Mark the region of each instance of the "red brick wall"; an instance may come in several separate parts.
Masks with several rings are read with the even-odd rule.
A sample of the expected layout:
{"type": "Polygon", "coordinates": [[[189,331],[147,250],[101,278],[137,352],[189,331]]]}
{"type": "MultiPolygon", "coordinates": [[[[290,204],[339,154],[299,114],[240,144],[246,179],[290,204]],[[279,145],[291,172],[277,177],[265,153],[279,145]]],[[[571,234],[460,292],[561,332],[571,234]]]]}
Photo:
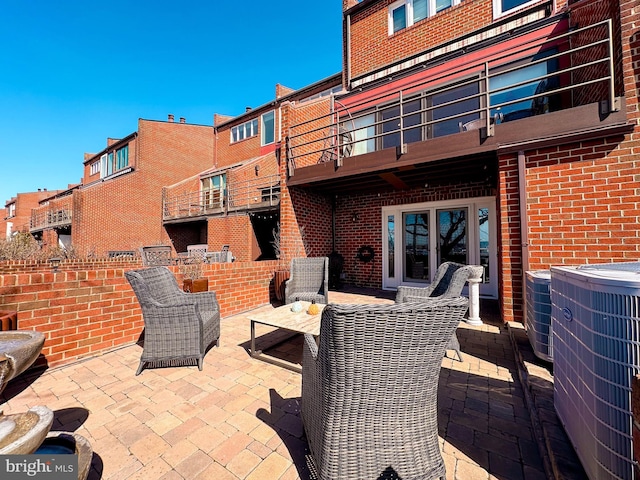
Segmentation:
{"type": "Polygon", "coordinates": [[[495,194],[495,190],[488,185],[481,184],[471,185],[453,184],[408,191],[385,192],[380,194],[339,195],[336,200],[336,251],[344,256],[344,270],[347,283],[374,288],[381,288],[382,270],[382,221],[381,208],[387,206],[440,201],[463,198],[491,196],[495,194]],[[373,262],[365,263],[357,259],[358,249],[362,246],[369,246],[373,247],[375,254],[373,262]],[[352,220],[355,213],[357,220],[352,220]]]}
{"type": "Polygon", "coordinates": [[[72,244],[82,253],[101,255],[110,250],[134,250],[143,245],[168,243],[169,239],[162,225],[162,187],[191,176],[211,166],[213,155],[213,127],[176,123],[139,120],[137,147],[129,151],[130,162],[136,169],[132,172],[91,186],[76,192],[72,233],[72,244]]]}
{"type": "MultiPolygon", "coordinates": [[[[63,263],[58,272],[52,272],[49,265],[22,262],[0,263],[0,304],[3,310],[18,310],[18,329],[35,330],[45,333],[46,339],[42,353],[47,364],[51,367],[70,362],[84,357],[97,355],[123,345],[131,344],[138,340],[143,328],[143,321],[137,300],[123,274],[131,268],[139,268],[139,262],[115,262],[63,263]],[[14,271],[18,266],[23,273],[14,271]]],[[[223,318],[266,304],[270,301],[273,273],[277,265],[275,261],[203,265],[204,276],[209,277],[209,289],[216,292],[223,318]]],[[[178,267],[171,267],[180,286],[183,280],[178,267]]]]}
{"type": "MultiPolygon", "coordinates": [[[[390,36],[388,34],[388,7],[394,0],[378,1],[353,15],[351,26],[351,77],[356,78],[417,54],[476,31],[493,23],[493,0],[464,0],[458,5],[447,9],[429,18],[422,20],[415,24],[390,36]]],[[[555,2],[558,9],[562,8],[567,1],[560,0],[555,2]]]]}
{"type": "Polygon", "coordinates": [[[321,99],[300,104],[289,104],[285,111],[283,107],[283,117],[286,121],[288,126],[289,146],[291,153],[295,158],[295,166],[298,168],[316,164],[322,155],[321,151],[331,144],[323,139],[331,133],[328,127],[333,119],[329,116],[331,103],[329,99],[321,99]],[[304,135],[303,137],[295,138],[299,135],[304,135]]]}
{"type": "Polygon", "coordinates": [[[229,245],[233,256],[236,257],[236,261],[244,262],[254,260],[260,256],[260,252],[250,220],[247,215],[238,215],[240,216],[217,217],[211,217],[208,221],[208,243],[210,251],[219,251],[223,245],[229,245]]]}
{"type": "MultiPolygon", "coordinates": [[[[258,113],[245,115],[239,118],[231,124],[228,124],[218,130],[216,138],[216,153],[215,166],[219,168],[254,158],[260,155],[261,147],[261,134],[260,136],[261,123],[260,118],[263,113],[268,113],[269,109],[258,113]],[[248,122],[253,119],[258,119],[258,134],[233,143],[231,143],[231,131],[232,127],[248,122]]],[[[279,113],[277,108],[275,108],[275,124],[276,130],[275,137],[275,141],[278,140],[277,135],[278,117],[279,113]]]]}
{"type": "Polygon", "coordinates": [[[7,222],[13,223],[12,232],[24,231],[28,231],[31,215],[31,210],[38,207],[40,201],[56,193],[58,191],[52,191],[42,190],[44,191],[18,193],[15,198],[15,216],[11,218],[7,218],[9,212],[7,208],[0,209],[0,238],[4,238],[7,231],[7,222]]]}
{"type": "Polygon", "coordinates": [[[501,303],[502,317],[504,321],[523,321],[523,277],[522,246],[518,176],[518,162],[516,154],[505,154],[499,156],[498,167],[498,189],[499,193],[497,203],[498,223],[499,279],[499,296],[501,303]]]}

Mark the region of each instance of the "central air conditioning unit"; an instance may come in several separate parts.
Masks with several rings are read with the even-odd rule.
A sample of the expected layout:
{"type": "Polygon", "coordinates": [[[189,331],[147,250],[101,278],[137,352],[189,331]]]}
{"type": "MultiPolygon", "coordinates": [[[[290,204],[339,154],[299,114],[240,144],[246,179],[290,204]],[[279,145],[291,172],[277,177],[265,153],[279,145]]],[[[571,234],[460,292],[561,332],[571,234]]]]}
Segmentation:
{"type": "Polygon", "coordinates": [[[526,319],[525,324],[527,335],[532,346],[535,355],[539,358],[546,361],[553,362],[552,339],[551,308],[551,295],[550,291],[551,275],[550,270],[542,270],[538,271],[526,271],[526,319]]]}
{"type": "Polygon", "coordinates": [[[551,285],[554,373],[554,407],[590,479],[634,479],[634,472],[631,399],[631,381],[640,371],[640,262],[570,267],[551,267],[551,285]]]}

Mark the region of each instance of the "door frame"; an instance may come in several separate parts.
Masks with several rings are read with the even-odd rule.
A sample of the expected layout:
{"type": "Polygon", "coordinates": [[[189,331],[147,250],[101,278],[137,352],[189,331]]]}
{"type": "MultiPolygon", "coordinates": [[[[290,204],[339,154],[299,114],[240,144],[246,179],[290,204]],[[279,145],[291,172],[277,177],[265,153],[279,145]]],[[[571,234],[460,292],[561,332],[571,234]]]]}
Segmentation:
{"type": "MultiPolygon", "coordinates": [[[[429,211],[429,231],[436,232],[437,211],[444,209],[468,208],[468,260],[469,264],[481,265],[481,256],[479,240],[478,210],[485,207],[488,211],[489,221],[488,229],[489,241],[488,256],[489,280],[480,284],[480,297],[498,299],[498,267],[496,197],[476,197],[462,199],[386,206],[381,208],[382,242],[382,288],[386,290],[394,290],[400,285],[424,287],[425,283],[403,281],[403,253],[404,237],[397,237],[401,229],[403,213],[429,211]],[[394,278],[389,278],[389,237],[387,225],[387,219],[389,215],[394,215],[395,234],[394,245],[394,278]]],[[[436,234],[429,235],[430,255],[430,275],[432,280],[437,268],[438,254],[437,249],[438,239],[436,234]]]]}

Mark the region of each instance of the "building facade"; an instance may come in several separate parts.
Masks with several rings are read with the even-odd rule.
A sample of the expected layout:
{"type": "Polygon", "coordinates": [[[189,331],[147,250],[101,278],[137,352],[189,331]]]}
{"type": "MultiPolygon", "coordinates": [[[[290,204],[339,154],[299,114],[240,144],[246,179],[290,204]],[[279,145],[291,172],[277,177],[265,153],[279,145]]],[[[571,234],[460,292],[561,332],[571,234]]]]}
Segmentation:
{"type": "Polygon", "coordinates": [[[438,265],[448,260],[485,266],[480,294],[500,301],[504,320],[522,320],[524,272],[560,264],[579,264],[637,259],[640,248],[638,217],[638,39],[631,20],[638,17],[632,1],[452,0],[345,0],[343,16],[344,94],[335,95],[328,109],[310,122],[291,122],[287,137],[287,190],[296,219],[324,226],[314,231],[313,240],[329,246],[321,254],[336,250],[344,257],[347,282],[392,289],[401,284],[420,285],[429,283],[438,265]]]}
{"type": "Polygon", "coordinates": [[[86,154],[83,164],[84,170],[82,184],[48,199],[32,212],[30,231],[37,237],[49,242],[63,239],[63,243],[73,246],[74,252],[80,255],[103,256],[120,252],[137,252],[142,245],[168,244],[170,240],[162,225],[162,187],[190,176],[210,166],[213,160],[213,127],[189,124],[183,119],[176,123],[170,114],[167,121],[138,120],[138,130],[122,139],[108,139],[106,148],[97,154],[86,154]]]}
{"type": "Polygon", "coordinates": [[[31,210],[38,207],[40,201],[60,191],[49,191],[46,189],[39,189],[35,192],[26,192],[20,193],[6,202],[4,212],[0,219],[0,235],[4,238],[9,238],[13,235],[19,232],[28,232],[30,223],[31,214],[31,210]]]}
{"type": "Polygon", "coordinates": [[[280,216],[281,202],[281,171],[285,170],[282,142],[287,112],[291,105],[313,105],[326,103],[331,94],[342,89],[340,74],[329,77],[297,91],[276,84],[275,99],[256,108],[247,108],[243,114],[233,117],[216,114],[214,118],[215,148],[213,163],[206,169],[182,181],[164,188],[163,224],[177,251],[185,251],[188,244],[206,244],[210,250],[215,251],[228,244],[236,260],[243,261],[274,259],[281,257],[280,228],[285,228],[280,216]]]}

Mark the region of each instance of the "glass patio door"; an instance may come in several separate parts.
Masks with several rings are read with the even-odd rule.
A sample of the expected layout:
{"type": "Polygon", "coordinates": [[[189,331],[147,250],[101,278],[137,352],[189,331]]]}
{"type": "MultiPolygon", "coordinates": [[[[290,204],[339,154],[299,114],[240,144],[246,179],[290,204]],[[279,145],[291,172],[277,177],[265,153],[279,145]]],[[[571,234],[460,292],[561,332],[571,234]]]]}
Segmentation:
{"type": "Polygon", "coordinates": [[[497,257],[496,240],[495,199],[490,197],[459,201],[452,201],[384,207],[382,211],[383,233],[383,289],[394,289],[401,285],[425,286],[431,282],[439,265],[444,262],[451,261],[464,264],[482,265],[485,269],[480,289],[480,295],[497,299],[497,257]]]}
{"type": "Polygon", "coordinates": [[[467,208],[459,208],[457,209],[451,209],[437,210],[438,252],[438,265],[447,262],[454,262],[464,264],[468,264],[468,244],[467,208]]]}

